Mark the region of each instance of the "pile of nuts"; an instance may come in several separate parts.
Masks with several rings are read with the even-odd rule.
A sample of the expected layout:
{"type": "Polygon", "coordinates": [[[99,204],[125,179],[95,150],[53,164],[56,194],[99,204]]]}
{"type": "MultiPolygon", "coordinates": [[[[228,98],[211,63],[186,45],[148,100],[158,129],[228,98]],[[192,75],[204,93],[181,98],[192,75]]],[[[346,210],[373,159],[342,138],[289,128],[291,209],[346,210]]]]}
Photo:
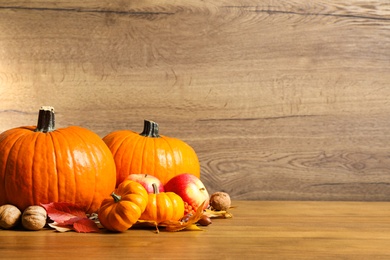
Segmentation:
{"type": "Polygon", "coordinates": [[[46,210],[42,207],[37,205],[30,206],[23,211],[23,214],[16,206],[8,204],[0,206],[0,228],[5,229],[11,229],[17,227],[21,223],[24,229],[33,231],[40,230],[45,226],[47,218],[46,210]]]}

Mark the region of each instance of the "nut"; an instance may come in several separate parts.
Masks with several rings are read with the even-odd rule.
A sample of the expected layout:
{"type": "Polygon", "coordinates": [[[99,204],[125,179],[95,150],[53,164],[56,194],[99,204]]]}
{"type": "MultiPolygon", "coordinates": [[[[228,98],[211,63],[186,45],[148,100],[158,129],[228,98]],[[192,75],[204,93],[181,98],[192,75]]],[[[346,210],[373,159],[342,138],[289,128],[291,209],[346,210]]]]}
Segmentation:
{"type": "Polygon", "coordinates": [[[16,226],[19,222],[20,218],[22,214],[21,212],[16,206],[8,204],[7,204],[0,206],[0,228],[5,229],[10,229],[16,226]]]}
{"type": "Polygon", "coordinates": [[[199,219],[197,223],[202,226],[207,226],[211,224],[212,224],[212,222],[210,218],[206,215],[202,215],[200,219],[199,219]]]}
{"type": "Polygon", "coordinates": [[[23,212],[22,219],[22,224],[25,229],[34,231],[42,229],[45,226],[47,218],[47,213],[45,209],[42,207],[37,205],[35,206],[30,206],[23,212]]]}
{"type": "Polygon", "coordinates": [[[231,200],[229,194],[225,192],[216,192],[212,194],[210,198],[210,206],[214,209],[218,211],[225,211],[229,209],[231,205],[231,200]]]}

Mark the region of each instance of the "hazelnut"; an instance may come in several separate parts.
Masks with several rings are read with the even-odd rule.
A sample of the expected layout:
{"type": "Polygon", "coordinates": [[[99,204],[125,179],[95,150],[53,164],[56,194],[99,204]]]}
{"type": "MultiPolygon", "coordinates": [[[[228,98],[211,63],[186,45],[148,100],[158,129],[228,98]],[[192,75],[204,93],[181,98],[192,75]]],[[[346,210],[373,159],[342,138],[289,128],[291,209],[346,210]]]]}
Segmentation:
{"type": "Polygon", "coordinates": [[[212,224],[212,222],[210,218],[206,215],[202,215],[200,219],[199,219],[197,223],[202,226],[207,226],[211,224],[212,224]]]}
{"type": "Polygon", "coordinates": [[[229,209],[231,205],[231,200],[229,194],[225,192],[216,192],[212,194],[210,198],[210,206],[215,210],[221,211],[225,211],[229,209]]]}

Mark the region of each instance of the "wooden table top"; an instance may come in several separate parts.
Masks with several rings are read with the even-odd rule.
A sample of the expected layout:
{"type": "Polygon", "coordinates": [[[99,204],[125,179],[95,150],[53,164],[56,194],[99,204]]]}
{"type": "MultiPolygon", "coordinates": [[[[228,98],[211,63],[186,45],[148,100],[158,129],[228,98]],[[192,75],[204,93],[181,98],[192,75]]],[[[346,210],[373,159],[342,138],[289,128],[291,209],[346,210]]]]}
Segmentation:
{"type": "Polygon", "coordinates": [[[152,229],[131,229],[123,233],[82,234],[73,232],[59,233],[51,229],[36,231],[24,231],[16,230],[10,231],[0,230],[0,258],[65,259],[81,258],[86,259],[111,259],[120,258],[143,259],[238,259],[242,258],[249,259],[312,259],[316,258],[337,259],[390,259],[390,202],[307,202],[285,201],[233,201],[235,207],[230,211],[234,217],[230,219],[214,219],[210,226],[202,227],[203,231],[191,231],[167,232],[162,230],[158,234],[152,229]]]}

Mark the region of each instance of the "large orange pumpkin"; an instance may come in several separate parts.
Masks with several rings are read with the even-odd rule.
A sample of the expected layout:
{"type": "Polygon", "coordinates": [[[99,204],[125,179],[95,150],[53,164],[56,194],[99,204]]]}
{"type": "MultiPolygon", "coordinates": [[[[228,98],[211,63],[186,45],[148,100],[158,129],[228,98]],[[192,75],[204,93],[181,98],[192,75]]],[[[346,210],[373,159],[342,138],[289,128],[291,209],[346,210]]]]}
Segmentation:
{"type": "Polygon", "coordinates": [[[37,127],[31,126],[21,127],[8,130],[0,134],[0,205],[8,203],[16,206],[22,211],[30,205],[37,205],[41,203],[60,202],[67,202],[77,204],[89,213],[97,211],[103,199],[109,195],[115,187],[116,179],[115,163],[109,149],[99,136],[91,131],[81,127],[73,126],[55,129],[54,111],[53,107],[43,107],[40,109],[37,127]]]}
{"type": "Polygon", "coordinates": [[[182,173],[188,173],[200,177],[200,166],[198,158],[194,150],[186,143],[179,139],[160,135],[158,129],[158,123],[146,120],[144,122],[144,128],[142,133],[138,133],[128,130],[121,130],[113,132],[102,138],[106,143],[113,154],[116,165],[117,175],[117,187],[130,174],[149,174],[158,178],[164,185],[173,177],[182,173]]]}

